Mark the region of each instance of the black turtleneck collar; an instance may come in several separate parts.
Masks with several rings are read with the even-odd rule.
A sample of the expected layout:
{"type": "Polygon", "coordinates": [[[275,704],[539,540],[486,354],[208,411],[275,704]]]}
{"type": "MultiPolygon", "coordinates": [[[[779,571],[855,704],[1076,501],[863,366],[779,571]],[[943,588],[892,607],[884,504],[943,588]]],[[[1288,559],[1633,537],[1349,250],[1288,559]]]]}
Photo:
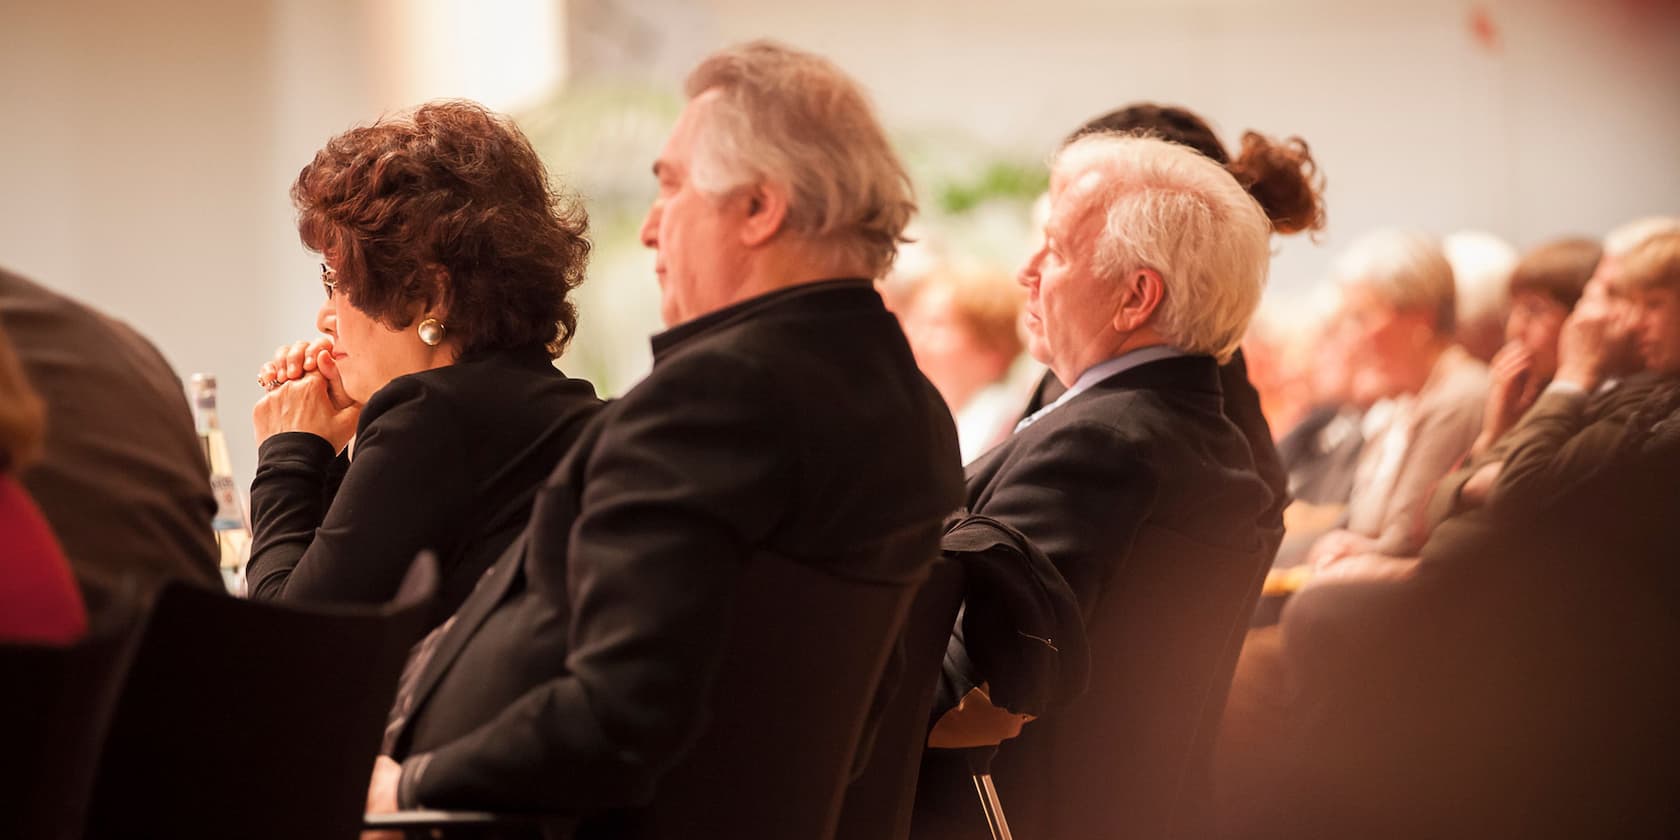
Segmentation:
{"type": "Polygon", "coordinates": [[[653,336],[650,340],[655,363],[697,337],[709,334],[766,310],[809,297],[823,297],[827,302],[817,305],[838,306],[866,295],[879,303],[879,297],[869,279],[845,278],[797,284],[750,298],[679,324],[653,336]]]}

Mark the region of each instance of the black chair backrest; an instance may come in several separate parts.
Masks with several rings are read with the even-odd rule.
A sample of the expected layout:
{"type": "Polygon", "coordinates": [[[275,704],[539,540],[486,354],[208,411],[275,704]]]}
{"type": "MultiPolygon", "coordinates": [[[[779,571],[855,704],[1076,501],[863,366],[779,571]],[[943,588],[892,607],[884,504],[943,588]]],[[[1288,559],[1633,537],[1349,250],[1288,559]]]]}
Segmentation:
{"type": "Polygon", "coordinates": [[[71,840],[82,836],[84,817],[103,740],[138,638],[137,614],[125,614],[71,646],[0,644],[0,837],[40,840],[71,840]]]}
{"type": "Polygon", "coordinates": [[[1196,836],[1209,815],[1208,789],[1216,727],[1232,675],[1231,638],[1246,626],[1254,604],[1254,580],[1270,559],[1261,549],[1246,553],[1222,550],[1158,528],[1145,528],[1131,548],[1133,556],[1151,560],[1121,566],[1087,628],[1092,658],[1089,689],[1065,708],[1027,725],[1021,736],[1002,745],[992,772],[1012,827],[1019,832],[1083,838],[1196,836]]]}
{"type": "MultiPolygon", "coordinates": [[[[652,805],[628,817],[612,836],[670,839],[763,837],[826,840],[832,837],[858,745],[883,670],[920,581],[901,584],[854,581],[779,557],[758,557],[744,575],[723,665],[709,698],[710,723],[690,753],[661,780],[652,805]]],[[[934,556],[936,532],[928,531],[927,556],[934,556]]]]}
{"type": "Polygon", "coordinates": [[[879,721],[874,747],[862,775],[848,788],[836,836],[840,840],[900,840],[908,836],[921,761],[927,738],[930,712],[944,655],[963,598],[964,574],[961,562],[941,558],[935,565],[915,597],[901,637],[903,669],[895,690],[879,721]]]}
{"type": "Polygon", "coordinates": [[[240,600],[176,583],[163,589],[155,604],[106,740],[88,818],[89,839],[127,837],[355,838],[358,834],[369,778],[395,684],[409,648],[423,632],[437,584],[436,559],[423,553],[411,568],[396,599],[386,607],[302,609],[240,600]]]}

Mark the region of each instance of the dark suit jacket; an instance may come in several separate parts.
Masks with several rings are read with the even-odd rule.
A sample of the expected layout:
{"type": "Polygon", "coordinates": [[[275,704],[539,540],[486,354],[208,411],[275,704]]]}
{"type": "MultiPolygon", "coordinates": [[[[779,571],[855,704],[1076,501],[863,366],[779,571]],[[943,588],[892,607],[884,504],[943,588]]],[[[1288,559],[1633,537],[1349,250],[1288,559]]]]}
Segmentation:
{"type": "Polygon", "coordinates": [[[1351,496],[1356,468],[1364,442],[1359,425],[1359,414],[1353,410],[1350,419],[1345,419],[1343,407],[1331,404],[1317,407],[1310,412],[1277,443],[1277,450],[1294,497],[1311,504],[1330,505],[1336,504],[1345,505],[1351,496]],[[1330,442],[1324,440],[1325,429],[1338,420],[1352,424],[1340,438],[1330,442]]]}
{"type": "MultiPolygon", "coordinates": [[[[1249,446],[1256,470],[1272,494],[1272,501],[1263,518],[1281,533],[1283,511],[1290,502],[1289,479],[1260,402],[1259,394],[1250,381],[1247,373],[1245,357],[1240,347],[1228,362],[1219,368],[1219,377],[1223,398],[1222,411],[1241,431],[1249,446]]],[[[1064,393],[1067,389],[1052,373],[1046,372],[1033,393],[1022,417],[1029,416],[1064,393]]]]}
{"type": "Polygon", "coordinates": [[[1015,526],[1047,554],[1079,597],[1092,657],[1090,689],[1067,708],[1028,724],[1021,736],[1002,745],[992,769],[1012,827],[1027,838],[1165,837],[1200,802],[1215,723],[1232,670],[1231,643],[1246,626],[1256,581],[1269,563],[1276,533],[1268,525],[1274,500],[1256,471],[1244,433],[1221,412],[1220,373],[1213,359],[1203,356],[1158,360],[1110,377],[1022,430],[968,468],[969,509],[1015,526]]]}
{"type": "Polygon", "coordinates": [[[334,469],[345,467],[322,437],[302,432],[278,433],[262,443],[251,493],[254,539],[247,575],[251,598],[261,600],[376,603],[391,599],[417,552],[429,548],[439,556],[441,573],[439,622],[459,606],[478,579],[526,525],[537,489],[602,405],[590,384],[557,371],[544,347],[481,354],[442,368],[399,377],[372,395],[360,417],[353,458],[337,484],[334,469]]]}
{"type": "Polygon", "coordinates": [[[132,328],[16,275],[0,270],[0,322],[14,346],[30,381],[46,402],[47,418],[44,456],[21,476],[21,482],[50,522],[93,606],[101,602],[98,595],[129,577],[152,585],[176,578],[219,587],[218,550],[210,524],[215,508],[204,455],[181,384],[160,353],[132,328]]]}
{"type": "Polygon", "coordinates": [[[419,676],[390,752],[404,762],[401,798],[405,805],[542,810],[603,809],[646,802],[658,777],[680,758],[705,725],[707,692],[719,665],[736,582],[747,563],[800,563],[865,580],[910,581],[935,559],[941,519],[961,503],[961,471],[954,425],[936,392],[919,373],[897,324],[866,281],[833,281],[774,292],[697,319],[654,337],[654,368],[645,380],[603,410],[539,493],[530,526],[464,604],[419,676]]]}

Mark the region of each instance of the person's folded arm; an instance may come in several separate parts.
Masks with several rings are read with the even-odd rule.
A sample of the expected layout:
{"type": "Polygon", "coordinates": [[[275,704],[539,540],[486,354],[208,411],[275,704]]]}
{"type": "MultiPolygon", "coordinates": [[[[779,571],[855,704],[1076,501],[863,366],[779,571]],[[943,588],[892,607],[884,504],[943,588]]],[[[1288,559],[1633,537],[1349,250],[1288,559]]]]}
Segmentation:
{"type": "Polygon", "coordinates": [[[1125,554],[1154,505],[1158,481],[1151,464],[1139,450],[1139,445],[1108,425],[1097,422],[1078,422],[1058,427],[992,478],[989,493],[979,501],[972,513],[990,516],[1017,529],[1043,552],[1067,582],[1078,599],[1082,615],[1089,620],[1114,564],[1125,554]]]}
{"type": "Polygon", "coordinates": [[[299,432],[276,434],[263,443],[251,494],[254,538],[247,574],[250,597],[259,600],[372,603],[392,598],[414,557],[422,549],[449,550],[443,543],[464,526],[460,500],[470,494],[471,478],[465,474],[463,428],[451,408],[411,380],[397,380],[377,394],[363,413],[353,459],[328,504],[327,500],[336,454],[323,437],[299,432]]]}
{"type": "Polygon", "coordinates": [[[1621,425],[1613,423],[1588,423],[1588,395],[1578,389],[1548,388],[1510,434],[1511,445],[1497,479],[1488,494],[1487,505],[1503,507],[1539,505],[1562,489],[1565,482],[1590,472],[1605,450],[1601,446],[1620,438],[1621,425]]]}
{"type": "MultiPolygon", "coordinates": [[[[623,403],[587,463],[580,512],[568,540],[571,644],[566,675],[538,685],[468,735],[404,762],[405,806],[561,811],[633,805],[646,800],[659,776],[684,755],[704,725],[706,700],[720,665],[737,587],[746,559],[779,522],[792,494],[785,425],[772,414],[778,398],[762,377],[735,369],[736,382],[721,381],[714,371],[684,376],[669,371],[656,401],[623,403]]],[[[531,527],[566,527],[534,521],[531,527]]]]}

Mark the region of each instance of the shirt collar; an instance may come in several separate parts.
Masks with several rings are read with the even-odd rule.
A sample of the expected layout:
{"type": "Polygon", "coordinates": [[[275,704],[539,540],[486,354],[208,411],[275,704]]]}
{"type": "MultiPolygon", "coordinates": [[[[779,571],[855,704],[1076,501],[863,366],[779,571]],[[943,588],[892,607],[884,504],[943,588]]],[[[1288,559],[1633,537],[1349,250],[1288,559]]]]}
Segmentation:
{"type": "Polygon", "coordinates": [[[1016,427],[1017,432],[1096,385],[1123,372],[1157,361],[1191,355],[1185,351],[1170,345],[1163,344],[1136,349],[1099,363],[1087,369],[1075,381],[1071,387],[1054,401],[1021,421],[1016,427]]]}

